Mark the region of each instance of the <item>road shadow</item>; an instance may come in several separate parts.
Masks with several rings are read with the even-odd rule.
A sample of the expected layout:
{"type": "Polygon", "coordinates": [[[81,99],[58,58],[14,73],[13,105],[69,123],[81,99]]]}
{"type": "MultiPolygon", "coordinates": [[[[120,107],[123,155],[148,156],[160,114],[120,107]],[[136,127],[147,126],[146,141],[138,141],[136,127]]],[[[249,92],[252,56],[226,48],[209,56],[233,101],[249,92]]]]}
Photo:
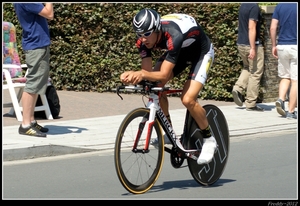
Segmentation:
{"type": "Polygon", "coordinates": [[[156,185],[152,187],[149,191],[149,193],[154,192],[158,192],[173,189],[173,188],[183,190],[191,188],[201,187],[202,188],[213,188],[223,186],[224,184],[236,181],[237,180],[228,179],[224,179],[220,178],[219,180],[212,185],[208,186],[202,185],[198,183],[193,179],[189,180],[171,181],[162,182],[164,183],[161,185],[156,185]]]}
{"type": "MultiPolygon", "coordinates": [[[[262,108],[265,110],[263,111],[273,111],[271,110],[275,109],[275,105],[271,105],[260,103],[257,104],[257,105],[262,108]]],[[[240,106],[236,106],[235,109],[244,110],[246,110],[246,107],[244,106],[238,107],[240,106]]],[[[256,112],[258,111],[254,111],[252,112],[256,112]]]]}
{"type": "Polygon", "coordinates": [[[59,135],[63,134],[78,133],[83,133],[81,132],[86,131],[89,129],[85,128],[70,126],[66,126],[50,125],[45,125],[44,127],[48,128],[50,130],[46,133],[49,135],[59,135]]]}
{"type": "MultiPolygon", "coordinates": [[[[224,179],[220,178],[219,180],[212,185],[208,186],[205,186],[198,183],[193,179],[188,180],[172,181],[166,181],[162,183],[164,184],[159,185],[155,185],[148,191],[145,193],[153,193],[174,189],[186,190],[192,188],[198,188],[200,187],[206,189],[218,187],[223,186],[224,184],[236,181],[237,180],[228,179],[224,179]]],[[[125,193],[124,196],[130,195],[134,195],[130,193],[125,193]]]]}
{"type": "Polygon", "coordinates": [[[260,104],[256,104],[265,110],[266,111],[273,111],[271,110],[275,109],[275,105],[267,105],[262,103],[258,103],[260,104]]]}

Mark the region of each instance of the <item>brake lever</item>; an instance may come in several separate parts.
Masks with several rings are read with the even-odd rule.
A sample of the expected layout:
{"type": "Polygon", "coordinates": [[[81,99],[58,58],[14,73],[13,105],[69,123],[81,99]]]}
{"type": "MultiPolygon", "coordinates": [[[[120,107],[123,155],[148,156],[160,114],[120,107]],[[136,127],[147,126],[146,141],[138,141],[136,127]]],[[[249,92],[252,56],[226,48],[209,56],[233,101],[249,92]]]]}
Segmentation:
{"type": "Polygon", "coordinates": [[[120,95],[119,91],[120,89],[124,89],[125,87],[123,84],[122,86],[118,86],[116,91],[117,95],[121,98],[122,101],[123,99],[124,98],[120,95]]]}

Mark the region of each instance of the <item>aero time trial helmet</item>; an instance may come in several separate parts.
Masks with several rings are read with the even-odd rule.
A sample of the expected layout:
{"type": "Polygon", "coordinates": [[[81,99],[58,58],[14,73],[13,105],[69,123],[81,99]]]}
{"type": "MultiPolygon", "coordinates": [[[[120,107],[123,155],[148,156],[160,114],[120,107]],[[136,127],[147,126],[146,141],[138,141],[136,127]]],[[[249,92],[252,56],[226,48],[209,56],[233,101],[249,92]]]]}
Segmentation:
{"type": "Polygon", "coordinates": [[[133,28],[136,33],[144,33],[148,31],[152,31],[156,32],[160,31],[161,25],[160,19],[160,15],[154,10],[150,9],[142,9],[139,13],[134,16],[133,21],[133,28]]]}

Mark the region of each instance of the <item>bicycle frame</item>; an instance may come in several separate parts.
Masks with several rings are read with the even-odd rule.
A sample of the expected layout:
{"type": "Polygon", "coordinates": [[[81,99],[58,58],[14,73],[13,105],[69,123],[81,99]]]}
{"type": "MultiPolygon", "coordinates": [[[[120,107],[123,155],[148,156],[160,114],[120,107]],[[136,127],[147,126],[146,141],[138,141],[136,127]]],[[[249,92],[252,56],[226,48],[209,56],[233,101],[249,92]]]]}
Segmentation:
{"type": "MultiPolygon", "coordinates": [[[[154,122],[155,122],[156,116],[162,128],[167,135],[171,143],[175,149],[179,148],[183,152],[190,158],[197,159],[194,155],[190,154],[191,153],[199,151],[195,149],[191,150],[184,149],[176,134],[174,129],[168,120],[161,107],[160,108],[159,100],[164,91],[169,94],[182,92],[182,89],[170,89],[166,87],[153,87],[149,85],[145,87],[133,86],[122,86],[118,89],[146,90],[149,94],[149,98],[146,107],[150,110],[148,119],[146,122],[142,121],[140,127],[141,129],[138,130],[132,151],[139,152],[136,148],[141,135],[141,130],[147,131],[146,143],[144,147],[140,152],[147,152],[149,148],[150,138],[154,122]]],[[[185,120],[185,126],[187,123],[188,111],[187,112],[185,120]]],[[[171,153],[171,149],[164,147],[167,152],[171,153]]],[[[121,98],[123,97],[118,94],[121,98]]],[[[183,128],[186,130],[186,127],[183,128]]]]}

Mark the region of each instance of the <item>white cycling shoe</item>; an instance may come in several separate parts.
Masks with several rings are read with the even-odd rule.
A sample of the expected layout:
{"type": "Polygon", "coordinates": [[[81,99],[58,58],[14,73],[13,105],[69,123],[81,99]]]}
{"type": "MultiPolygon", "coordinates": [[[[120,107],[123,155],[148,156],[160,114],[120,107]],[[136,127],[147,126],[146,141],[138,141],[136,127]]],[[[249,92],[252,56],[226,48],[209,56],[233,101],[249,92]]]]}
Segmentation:
{"type": "Polygon", "coordinates": [[[208,164],[212,160],[217,147],[217,143],[214,137],[212,136],[208,138],[204,138],[203,141],[204,141],[200,155],[197,160],[197,164],[201,165],[202,164],[208,164]]]}

